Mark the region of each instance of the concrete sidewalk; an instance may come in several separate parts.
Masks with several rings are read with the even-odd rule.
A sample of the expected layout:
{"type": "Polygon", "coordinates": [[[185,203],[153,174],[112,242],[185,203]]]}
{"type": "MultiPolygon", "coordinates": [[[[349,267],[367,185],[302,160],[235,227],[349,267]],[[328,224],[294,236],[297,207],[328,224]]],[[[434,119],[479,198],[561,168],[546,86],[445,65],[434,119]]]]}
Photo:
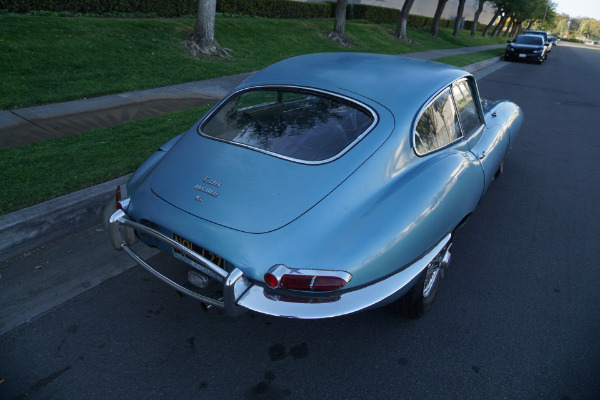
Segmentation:
{"type": "Polygon", "coordinates": [[[217,101],[253,73],[246,73],[237,75],[180,84],[158,88],[59,103],[0,112],[0,148],[17,146],[70,135],[101,127],[108,127],[165,113],[187,109],[217,101]]]}
{"type": "MultiPolygon", "coordinates": [[[[252,73],[187,83],[165,87],[102,97],[0,112],[0,148],[15,146],[68,135],[99,127],[111,126],[138,119],[192,107],[219,100],[252,73]]],[[[104,204],[113,196],[115,187],[127,181],[128,175],[102,184],[73,193],[0,217],[0,261],[6,260],[99,222],[104,204]]],[[[439,50],[402,55],[422,59],[434,59],[451,55],[468,53],[503,47],[504,45],[439,50]]],[[[500,59],[494,58],[462,68],[472,73],[486,69],[500,59]]]]}
{"type": "MultiPolygon", "coordinates": [[[[12,147],[70,135],[96,128],[114,126],[127,122],[165,113],[182,110],[218,101],[253,73],[245,73],[236,75],[185,83],[158,88],[104,96],[93,98],[5,111],[0,111],[0,148],[12,147]]],[[[437,50],[402,54],[402,56],[419,59],[428,60],[504,47],[504,44],[437,50]]]]}

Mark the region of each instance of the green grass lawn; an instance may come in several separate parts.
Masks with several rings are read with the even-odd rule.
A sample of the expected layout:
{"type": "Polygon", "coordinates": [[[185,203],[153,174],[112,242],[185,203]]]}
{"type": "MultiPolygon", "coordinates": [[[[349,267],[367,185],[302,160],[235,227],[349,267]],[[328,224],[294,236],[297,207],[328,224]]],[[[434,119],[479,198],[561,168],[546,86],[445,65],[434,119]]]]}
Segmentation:
{"type": "Polygon", "coordinates": [[[0,193],[0,215],[42,202],[77,190],[110,180],[134,171],[139,165],[163,144],[176,135],[190,128],[212,106],[207,105],[196,108],[162,115],[123,124],[115,127],[95,129],[75,135],[12,148],[0,149],[0,169],[2,173],[2,189],[0,193]]]}
{"type": "MultiPolygon", "coordinates": [[[[110,19],[70,18],[0,15],[0,109],[8,109],[148,88],[257,70],[285,58],[306,53],[330,51],[348,51],[325,38],[334,23],[330,20],[279,20],[260,18],[217,18],[216,36],[222,45],[235,51],[233,60],[204,57],[196,59],[189,56],[183,42],[193,26],[194,19],[110,19]]],[[[133,172],[155,149],[174,136],[186,130],[209,109],[209,105],[128,123],[117,127],[98,129],[72,136],[14,148],[0,149],[0,168],[2,175],[0,198],[0,215],[32,205],[133,172]]],[[[502,43],[505,39],[471,38],[465,30],[457,40],[449,29],[440,29],[440,38],[434,38],[424,29],[409,29],[409,37],[418,43],[404,44],[391,37],[395,26],[348,22],[345,29],[354,42],[350,51],[396,54],[462,46],[475,46],[502,43]]],[[[464,65],[494,56],[496,52],[483,52],[440,61],[464,65]]]]}
{"type": "Polygon", "coordinates": [[[505,48],[501,48],[497,49],[493,49],[479,52],[470,53],[462,55],[457,55],[444,57],[436,59],[435,61],[459,67],[461,67],[485,60],[496,57],[502,56],[505,52],[505,48]]]}
{"type": "Polygon", "coordinates": [[[243,17],[218,17],[216,23],[216,37],[222,46],[232,49],[234,58],[230,60],[206,57],[192,59],[183,43],[193,28],[194,18],[162,19],[116,19],[45,17],[7,14],[0,16],[0,109],[11,109],[156,87],[258,70],[279,60],[306,53],[334,51],[352,51],[397,54],[435,49],[503,43],[503,39],[496,38],[470,37],[468,31],[463,31],[459,39],[452,36],[450,29],[440,29],[440,38],[433,38],[426,30],[415,28],[408,29],[409,37],[419,43],[408,44],[402,43],[392,37],[395,26],[353,22],[346,23],[347,34],[355,40],[353,47],[347,50],[328,40],[325,35],[333,28],[333,20],[284,20],[243,17]]]}

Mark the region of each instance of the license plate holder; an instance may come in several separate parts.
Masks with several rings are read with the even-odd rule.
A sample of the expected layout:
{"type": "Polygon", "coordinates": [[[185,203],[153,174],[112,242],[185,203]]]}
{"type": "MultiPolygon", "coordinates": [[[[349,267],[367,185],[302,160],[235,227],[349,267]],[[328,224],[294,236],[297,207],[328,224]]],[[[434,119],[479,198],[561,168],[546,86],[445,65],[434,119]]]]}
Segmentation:
{"type": "MultiPolygon", "coordinates": [[[[224,270],[226,270],[225,264],[226,264],[225,260],[221,257],[197,245],[192,242],[173,233],[173,239],[182,245],[200,255],[224,270]]],[[[222,278],[217,274],[208,268],[191,259],[181,252],[174,248],[173,251],[173,256],[198,270],[203,273],[221,282],[222,278]]]]}
{"type": "Polygon", "coordinates": [[[526,58],[526,54],[519,54],[519,57],[522,58],[526,58]]]}

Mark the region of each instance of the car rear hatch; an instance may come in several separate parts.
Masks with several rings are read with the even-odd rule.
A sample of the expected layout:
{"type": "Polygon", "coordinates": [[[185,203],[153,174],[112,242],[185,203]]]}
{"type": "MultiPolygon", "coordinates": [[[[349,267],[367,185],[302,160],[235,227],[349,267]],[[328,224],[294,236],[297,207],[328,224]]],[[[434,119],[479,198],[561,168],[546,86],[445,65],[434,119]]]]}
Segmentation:
{"type": "Polygon", "coordinates": [[[387,139],[393,128],[393,119],[388,117],[377,122],[377,126],[345,153],[333,161],[319,164],[305,164],[268,154],[252,149],[202,136],[193,128],[168,152],[153,172],[151,179],[152,191],[163,200],[199,218],[236,230],[252,233],[263,233],[275,230],[289,223],[303,214],[331,192],[361,165],[387,139]]]}

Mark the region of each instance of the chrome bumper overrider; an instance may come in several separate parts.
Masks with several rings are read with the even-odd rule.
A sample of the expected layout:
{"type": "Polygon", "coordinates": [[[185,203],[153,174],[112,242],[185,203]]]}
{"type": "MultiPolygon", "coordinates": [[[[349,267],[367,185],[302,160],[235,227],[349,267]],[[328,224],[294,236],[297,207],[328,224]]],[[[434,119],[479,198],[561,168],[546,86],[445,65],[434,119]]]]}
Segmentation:
{"type": "Polygon", "coordinates": [[[109,234],[114,247],[118,250],[124,250],[139,264],[155,276],[175,289],[204,303],[221,308],[230,316],[238,316],[249,310],[275,316],[308,319],[318,319],[346,315],[375,306],[389,299],[398,297],[411,287],[408,284],[415,280],[434,258],[445,248],[451,237],[450,233],[425,255],[401,271],[385,279],[365,287],[339,294],[332,293],[333,297],[331,301],[300,302],[287,301],[282,297],[271,295],[262,286],[251,283],[238,268],[234,268],[231,272],[227,272],[210,261],[167,236],[153,229],[130,220],[121,209],[113,213],[108,222],[109,234]],[[168,244],[196,262],[209,269],[222,278],[223,288],[223,297],[222,301],[196,293],[171,280],[153,268],[136,254],[130,246],[135,240],[134,230],[142,232],[168,244]]]}

